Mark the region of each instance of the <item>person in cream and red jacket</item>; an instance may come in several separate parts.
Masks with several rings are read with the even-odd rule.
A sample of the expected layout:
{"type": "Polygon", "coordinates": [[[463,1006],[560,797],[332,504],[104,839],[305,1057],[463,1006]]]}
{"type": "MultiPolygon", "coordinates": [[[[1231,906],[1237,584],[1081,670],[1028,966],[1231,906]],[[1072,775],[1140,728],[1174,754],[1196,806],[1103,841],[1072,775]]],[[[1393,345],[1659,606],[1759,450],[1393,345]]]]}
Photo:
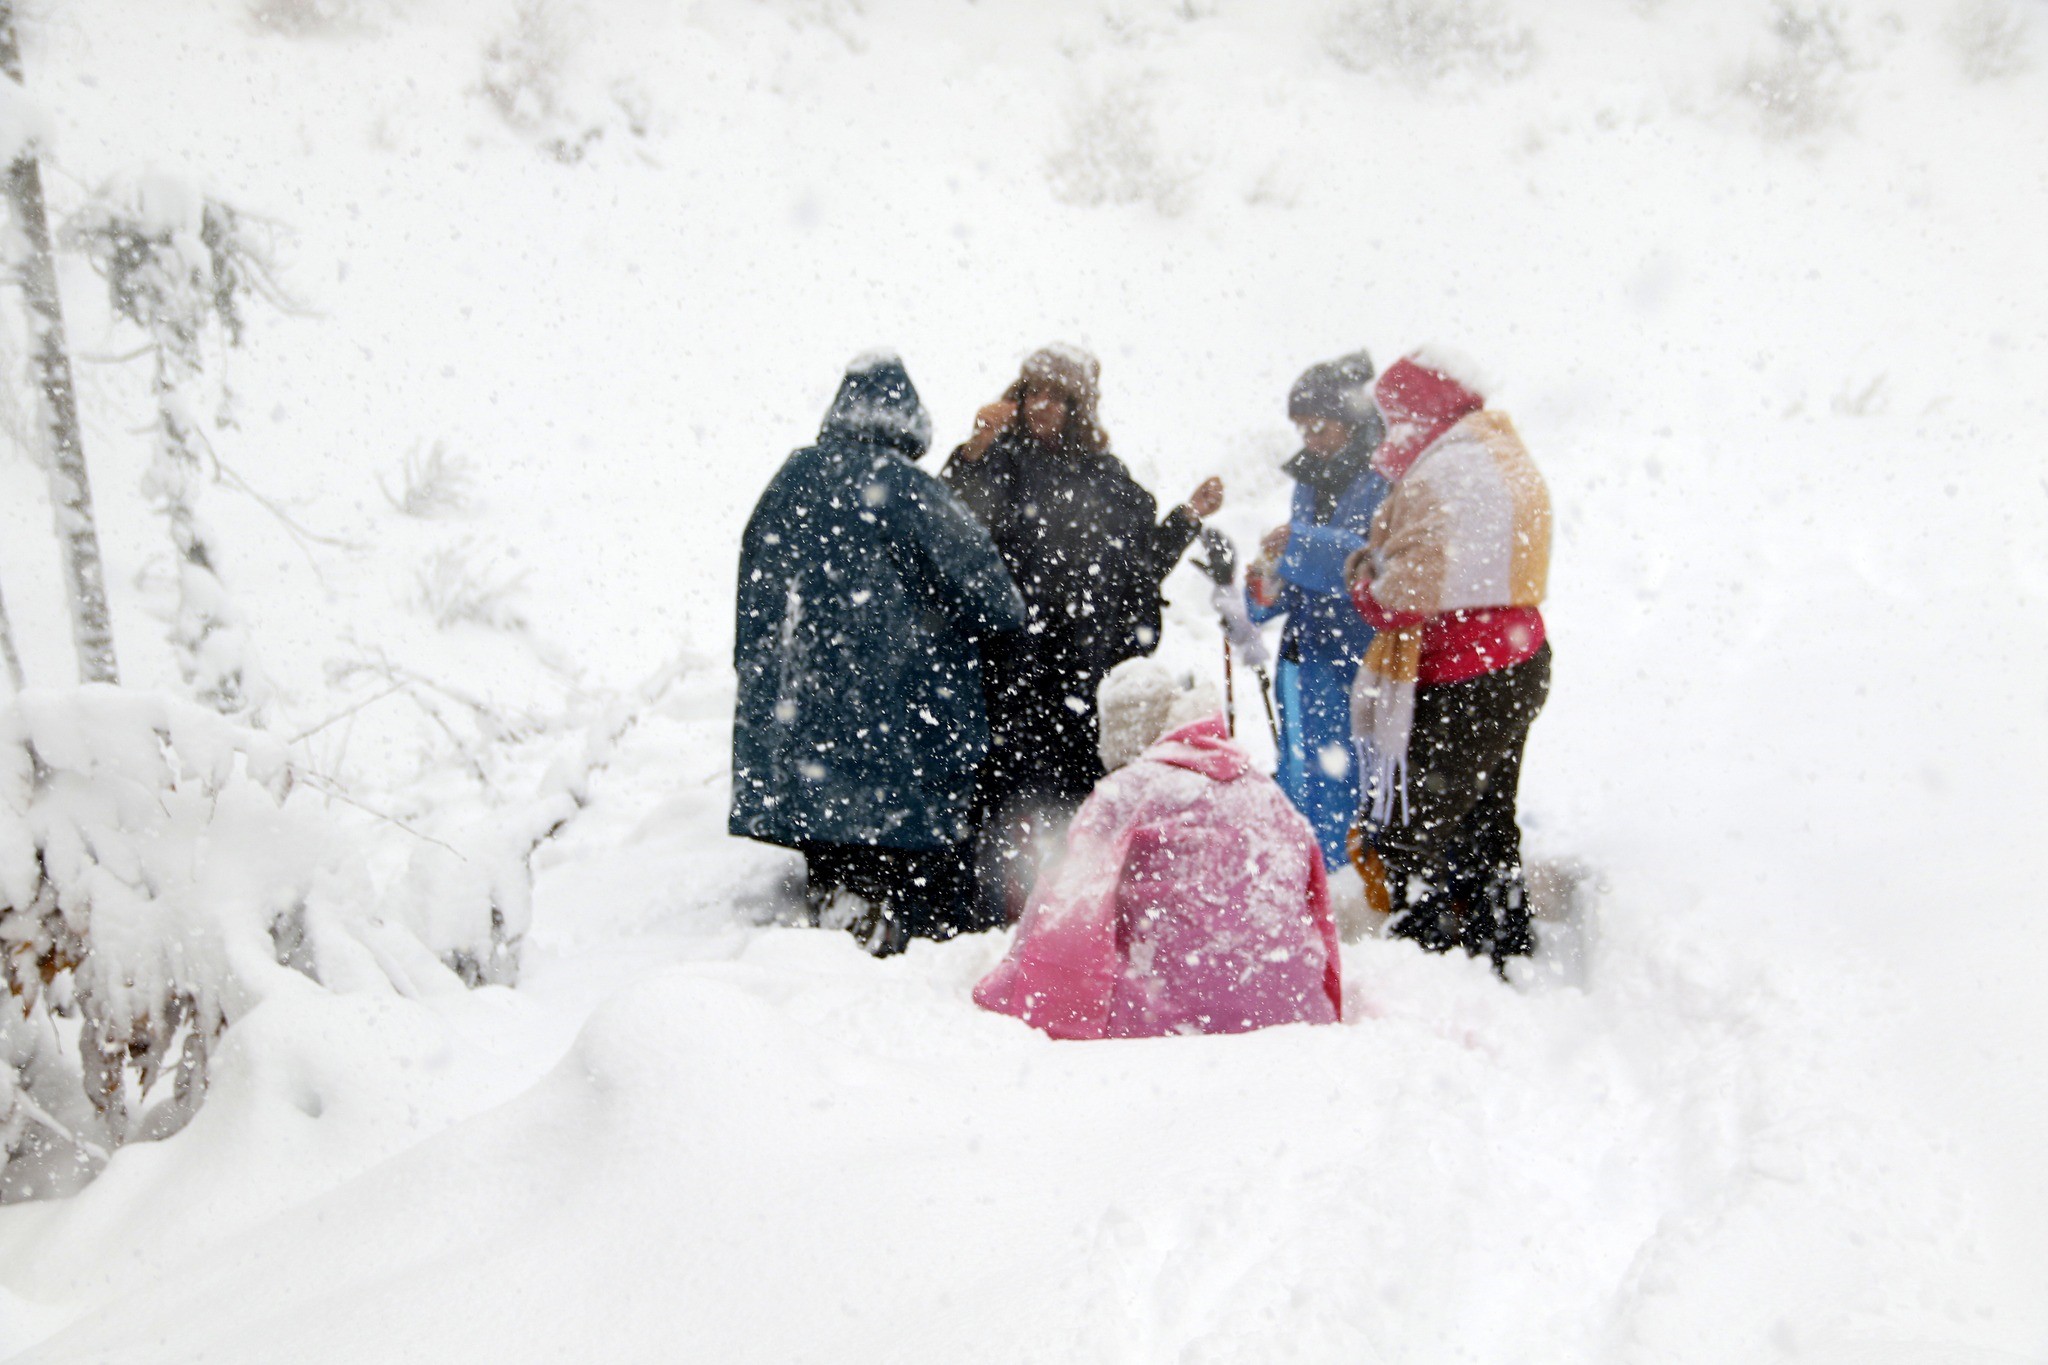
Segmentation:
{"type": "Polygon", "coordinates": [[[1377,632],[1352,689],[1353,730],[1360,750],[1365,798],[1352,850],[1372,903],[1392,914],[1391,931],[1438,953],[1456,945],[1490,958],[1505,977],[1507,959],[1532,950],[1516,808],[1520,769],[1529,730],[1548,693],[1551,653],[1540,608],[1547,580],[1552,522],[1547,488],[1506,414],[1488,408],[1468,366],[1425,352],[1401,360],[1378,378],[1374,395],[1387,431],[1374,463],[1391,486],[1362,548],[1345,565],[1353,604],[1377,632]]]}

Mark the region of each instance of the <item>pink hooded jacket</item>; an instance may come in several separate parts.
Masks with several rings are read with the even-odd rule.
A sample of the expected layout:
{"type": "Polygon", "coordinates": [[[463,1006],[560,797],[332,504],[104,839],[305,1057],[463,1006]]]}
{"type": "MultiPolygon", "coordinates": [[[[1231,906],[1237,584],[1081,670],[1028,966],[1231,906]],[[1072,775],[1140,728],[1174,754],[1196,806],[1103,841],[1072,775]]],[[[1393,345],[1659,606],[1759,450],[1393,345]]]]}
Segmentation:
{"type": "Polygon", "coordinates": [[[975,987],[974,1000],[984,1008],[1016,1016],[1058,1038],[1148,1037],[1182,1033],[1229,1033],[1292,1022],[1334,1023],[1341,1015],[1340,963],[1321,856],[1311,829],[1270,779],[1253,770],[1218,716],[1176,730],[1097,784],[1069,831],[1065,859],[1036,888],[1007,957],[975,987]]]}

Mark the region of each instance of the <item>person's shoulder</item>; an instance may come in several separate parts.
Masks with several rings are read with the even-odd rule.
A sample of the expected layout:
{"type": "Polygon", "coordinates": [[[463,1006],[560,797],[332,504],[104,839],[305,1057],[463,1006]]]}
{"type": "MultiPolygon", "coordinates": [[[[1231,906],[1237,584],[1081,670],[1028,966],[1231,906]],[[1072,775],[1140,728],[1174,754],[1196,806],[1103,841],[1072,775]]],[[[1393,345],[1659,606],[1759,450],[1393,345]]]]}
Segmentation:
{"type": "Polygon", "coordinates": [[[1156,794],[1156,770],[1166,766],[1148,762],[1141,756],[1110,771],[1097,780],[1084,804],[1098,816],[1113,816],[1120,822],[1128,822],[1153,800],[1156,794]]]}
{"type": "Polygon", "coordinates": [[[887,505],[901,501],[921,509],[962,509],[959,498],[948,481],[901,456],[893,454],[886,459],[877,461],[867,477],[862,492],[863,503],[870,509],[880,511],[887,505]]]}
{"type": "Polygon", "coordinates": [[[1076,814],[1069,832],[1081,832],[1092,838],[1120,838],[1157,816],[1158,799],[1156,790],[1135,761],[1108,772],[1097,780],[1076,814]]]}
{"type": "Polygon", "coordinates": [[[807,482],[815,476],[812,472],[821,458],[821,452],[817,446],[798,447],[788,454],[770,477],[757,501],[757,506],[771,504],[786,494],[792,484],[807,482]]]}
{"type": "Polygon", "coordinates": [[[1104,783],[1121,779],[1118,791],[1149,807],[1148,816],[1156,816],[1185,810],[1218,784],[1209,777],[1174,763],[1165,762],[1148,755],[1141,755],[1103,779],[1104,783]]]}
{"type": "Polygon", "coordinates": [[[1354,475],[1345,489],[1342,500],[1348,503],[1355,503],[1362,500],[1378,500],[1393,484],[1377,466],[1368,461],[1360,471],[1354,475]]]}
{"type": "Polygon", "coordinates": [[[1479,409],[1459,419],[1425,449],[1395,486],[1410,485],[1419,490],[1435,487],[1457,489],[1485,479],[1506,465],[1526,461],[1526,451],[1506,414],[1492,409],[1479,409]]]}
{"type": "Polygon", "coordinates": [[[1123,460],[1110,450],[1084,452],[1080,458],[1089,479],[1100,487],[1112,489],[1132,506],[1152,507],[1157,505],[1153,495],[1137,480],[1123,460]]]}
{"type": "Polygon", "coordinates": [[[1084,462],[1084,466],[1110,477],[1126,482],[1135,482],[1127,465],[1116,453],[1106,447],[1101,449],[1089,449],[1079,452],[1079,459],[1084,462]]]}
{"type": "Polygon", "coordinates": [[[1231,809],[1229,818],[1235,823],[1254,823],[1271,835],[1287,832],[1295,842],[1305,846],[1316,843],[1314,829],[1286,795],[1272,776],[1254,767],[1248,769],[1235,781],[1222,785],[1219,791],[1219,804],[1227,803],[1231,809]]]}
{"type": "Polygon", "coordinates": [[[795,472],[805,470],[824,462],[829,458],[829,452],[822,443],[799,446],[787,455],[777,470],[776,479],[783,479],[795,472]]]}
{"type": "Polygon", "coordinates": [[[872,461],[868,476],[871,481],[879,481],[897,490],[927,496],[944,488],[943,480],[899,453],[891,452],[878,456],[872,461]]]}

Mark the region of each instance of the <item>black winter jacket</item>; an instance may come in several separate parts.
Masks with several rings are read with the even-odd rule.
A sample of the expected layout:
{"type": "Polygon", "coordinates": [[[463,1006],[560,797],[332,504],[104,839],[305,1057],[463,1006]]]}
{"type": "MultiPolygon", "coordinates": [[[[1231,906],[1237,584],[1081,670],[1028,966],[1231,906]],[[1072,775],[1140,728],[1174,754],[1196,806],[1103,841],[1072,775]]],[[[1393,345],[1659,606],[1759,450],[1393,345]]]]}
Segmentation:
{"type": "Polygon", "coordinates": [[[1115,664],[1155,649],[1161,628],[1160,586],[1200,528],[1194,516],[1180,507],[1159,522],[1155,500],[1113,455],[1082,450],[1045,451],[1025,436],[1012,432],[999,436],[979,460],[966,460],[957,448],[941,476],[988,530],[1025,603],[1028,623],[1023,633],[989,641],[983,655],[993,746],[983,782],[985,800],[1033,790],[1078,801],[1101,775],[1095,688],[1115,664]]]}

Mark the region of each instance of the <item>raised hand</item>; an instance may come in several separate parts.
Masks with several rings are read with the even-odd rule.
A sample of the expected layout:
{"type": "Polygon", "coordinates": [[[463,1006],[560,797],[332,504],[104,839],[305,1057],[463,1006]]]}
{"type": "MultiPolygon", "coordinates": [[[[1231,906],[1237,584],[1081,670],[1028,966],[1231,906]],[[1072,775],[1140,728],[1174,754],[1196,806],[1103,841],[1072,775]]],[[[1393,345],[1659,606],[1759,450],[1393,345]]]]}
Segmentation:
{"type": "Polygon", "coordinates": [[[975,416],[973,433],[963,447],[961,453],[964,458],[971,460],[979,459],[1002,431],[1017,418],[1017,404],[1006,400],[997,400],[982,407],[975,416]]]}

